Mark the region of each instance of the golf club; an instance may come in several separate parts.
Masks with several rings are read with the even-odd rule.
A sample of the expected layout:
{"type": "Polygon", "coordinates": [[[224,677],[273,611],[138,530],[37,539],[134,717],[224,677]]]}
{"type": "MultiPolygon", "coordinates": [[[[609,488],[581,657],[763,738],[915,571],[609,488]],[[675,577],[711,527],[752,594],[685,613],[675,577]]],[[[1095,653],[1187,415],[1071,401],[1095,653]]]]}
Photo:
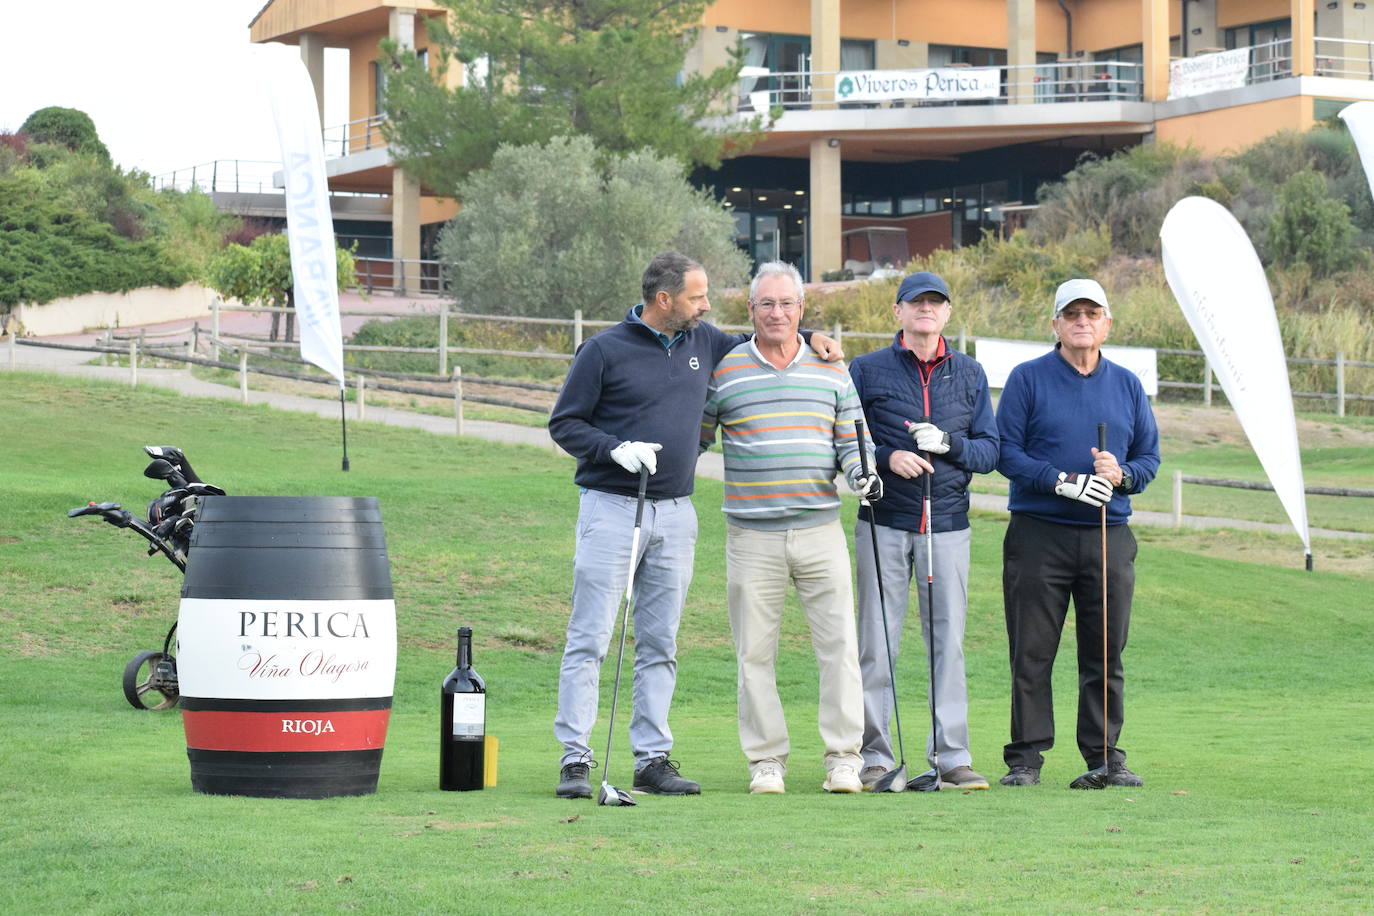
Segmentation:
{"type": "MultiPolygon", "coordinates": [[[[923,475],[924,481],[923,512],[925,523],[925,540],[927,559],[926,605],[929,618],[929,703],[931,719],[931,743],[933,770],[931,774],[923,774],[912,781],[912,788],[923,792],[938,791],[942,789],[941,771],[939,766],[935,682],[934,647],[935,643],[933,595],[933,554],[932,471],[923,475]]],[[[931,418],[923,416],[918,419],[917,423],[929,423],[931,418]]],[[[924,456],[928,464],[932,462],[931,452],[925,452],[924,456]]]]}
{"type": "MultiPolygon", "coordinates": [[[[1089,789],[1104,789],[1108,784],[1109,765],[1108,708],[1109,661],[1108,654],[1108,616],[1107,559],[1107,510],[1105,502],[1099,507],[1100,515],[1101,577],[1102,586],[1101,605],[1102,644],[1103,714],[1102,738],[1103,742],[1103,764],[1098,768],[1093,769],[1074,780],[1070,788],[1089,789]]],[[[1099,453],[1107,451],[1107,423],[1097,423],[1099,453]]]]}
{"type": "Polygon", "coordinates": [[[151,458],[158,458],[165,459],[175,467],[190,484],[202,483],[201,479],[196,475],[183,451],[176,447],[168,446],[143,446],[145,453],[151,458]]]}
{"type": "Polygon", "coordinates": [[[614,720],[617,706],[628,619],[633,599],[633,586],[649,472],[647,467],[640,466],[638,495],[621,625],[616,671],[608,728],[607,748],[603,763],[603,779],[597,798],[598,806],[633,806],[637,804],[630,794],[609,784],[608,779],[614,730],[614,720]]]}
{"type": "MultiPolygon", "coordinates": [[[[888,666],[899,753],[899,763],[897,767],[884,774],[872,784],[870,791],[877,793],[891,792],[895,793],[904,791],[907,786],[906,767],[894,668],[890,642],[876,529],[877,525],[871,503],[864,501],[870,508],[869,523],[875,572],[888,666]]],[[[870,473],[867,454],[863,420],[855,419],[854,425],[860,453],[861,471],[864,477],[868,477],[870,473]]]]}

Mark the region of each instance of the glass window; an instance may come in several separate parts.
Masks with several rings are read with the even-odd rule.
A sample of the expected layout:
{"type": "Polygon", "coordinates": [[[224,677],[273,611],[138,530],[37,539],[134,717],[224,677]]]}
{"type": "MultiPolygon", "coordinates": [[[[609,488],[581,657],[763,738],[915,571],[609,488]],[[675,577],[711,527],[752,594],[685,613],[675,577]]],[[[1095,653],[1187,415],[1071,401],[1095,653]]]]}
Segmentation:
{"type": "Polygon", "coordinates": [[[927,197],[906,195],[899,198],[898,205],[898,213],[902,215],[915,214],[925,212],[925,205],[927,197]]]}
{"type": "Polygon", "coordinates": [[[869,40],[841,39],[840,48],[840,70],[872,70],[875,66],[875,41],[869,40]]]}

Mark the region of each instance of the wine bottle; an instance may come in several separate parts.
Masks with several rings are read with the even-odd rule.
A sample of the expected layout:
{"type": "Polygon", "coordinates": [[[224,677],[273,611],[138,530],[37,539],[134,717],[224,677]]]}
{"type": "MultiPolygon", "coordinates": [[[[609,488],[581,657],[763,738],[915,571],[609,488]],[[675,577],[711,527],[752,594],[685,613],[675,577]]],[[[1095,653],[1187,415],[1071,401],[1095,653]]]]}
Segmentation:
{"type": "Polygon", "coordinates": [[[444,681],[441,690],[441,723],[440,788],[446,791],[481,790],[484,784],[485,724],[485,682],[472,666],[471,628],[458,628],[457,665],[444,681]]]}

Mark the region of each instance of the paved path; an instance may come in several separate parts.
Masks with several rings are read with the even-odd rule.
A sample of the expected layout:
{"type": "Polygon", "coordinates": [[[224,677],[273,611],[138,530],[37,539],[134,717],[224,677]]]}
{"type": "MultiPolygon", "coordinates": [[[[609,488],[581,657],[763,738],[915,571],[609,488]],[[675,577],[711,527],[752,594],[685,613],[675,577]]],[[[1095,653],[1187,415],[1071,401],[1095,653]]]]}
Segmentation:
{"type": "MultiPolygon", "coordinates": [[[[8,369],[12,358],[16,369],[109,380],[128,384],[130,376],[129,368],[83,365],[95,355],[87,352],[18,345],[11,357],[8,339],[0,348],[0,365],[8,369]]],[[[239,388],[207,382],[193,377],[188,369],[139,369],[137,383],[174,390],[188,396],[240,400],[239,388]]],[[[502,443],[531,445],[561,453],[544,428],[485,421],[466,420],[464,434],[502,443]]],[[[423,429],[442,436],[456,434],[454,418],[409,412],[394,408],[366,406],[366,422],[423,429]]],[[[247,404],[266,404],[279,409],[336,418],[340,409],[336,400],[253,390],[247,392],[247,404]]],[[[1235,519],[1184,515],[1182,527],[1201,529],[1227,528],[1292,534],[1291,525],[1235,519]]],[[[720,480],[723,476],[723,457],[717,452],[707,452],[698,459],[697,476],[720,480]]],[[[1136,511],[1132,517],[1132,524],[1160,527],[1174,527],[1171,513],[1136,511]]],[[[1006,513],[1007,498],[998,494],[972,494],[973,508],[1006,513]]],[[[1312,528],[1311,536],[1321,538],[1366,540],[1374,536],[1368,533],[1312,528]]],[[[94,333],[49,339],[65,343],[91,343],[100,334],[94,333]]],[[[349,405],[349,422],[357,423],[355,405],[349,405]]],[[[190,322],[172,323],[168,326],[186,327],[190,322]]]]}

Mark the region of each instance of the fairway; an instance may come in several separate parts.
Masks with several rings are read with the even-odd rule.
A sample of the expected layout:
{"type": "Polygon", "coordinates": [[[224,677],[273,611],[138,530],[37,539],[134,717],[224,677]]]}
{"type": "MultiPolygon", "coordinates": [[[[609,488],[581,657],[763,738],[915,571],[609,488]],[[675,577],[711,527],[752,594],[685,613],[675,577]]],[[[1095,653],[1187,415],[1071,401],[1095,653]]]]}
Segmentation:
{"type": "MultiPolygon", "coordinates": [[[[339,472],[338,422],[124,387],[10,373],[0,375],[0,483],[6,498],[0,541],[0,802],[0,913],[474,912],[571,914],[639,910],[760,913],[1369,912],[1374,894],[1374,715],[1369,657],[1374,625],[1367,578],[1213,558],[1171,548],[1169,536],[1142,536],[1129,649],[1124,747],[1145,788],[1072,793],[1066,784],[1085,769],[1072,739],[1076,687],[1070,626],[1055,675],[1059,745],[1049,753],[1040,788],[834,797],[822,792],[814,657],[795,604],[786,618],[778,675],[793,741],[785,796],[751,796],[735,725],[735,671],[726,617],[720,483],[699,480],[697,568],[680,635],[678,692],[671,719],[683,774],[702,783],[701,797],[639,797],[638,808],[608,808],[553,798],[559,749],[551,734],[559,656],[567,611],[577,493],[569,460],[549,452],[367,424],[349,425],[351,472],[339,472]],[[396,600],[399,652],[395,701],[376,795],[300,802],[193,794],[179,713],[133,711],[119,691],[120,670],[137,650],[156,648],[175,617],[181,576],[130,533],[64,512],[89,500],[116,500],[140,514],[161,485],[142,478],[143,444],[180,445],[205,480],[240,495],[377,496],[383,508],[396,600]],[[438,792],[438,701],[458,625],[474,627],[474,663],[488,683],[488,731],[501,739],[500,786],[478,793],[438,792]]],[[[1008,724],[1007,652],[1001,605],[1001,518],[975,516],[967,645],[973,766],[996,783],[1008,724]]],[[[918,772],[927,721],[920,638],[909,628],[898,670],[908,761],[918,772]]],[[[610,780],[626,789],[632,781],[623,717],[610,780]]],[[[611,669],[592,746],[604,750],[611,669]]]]}

